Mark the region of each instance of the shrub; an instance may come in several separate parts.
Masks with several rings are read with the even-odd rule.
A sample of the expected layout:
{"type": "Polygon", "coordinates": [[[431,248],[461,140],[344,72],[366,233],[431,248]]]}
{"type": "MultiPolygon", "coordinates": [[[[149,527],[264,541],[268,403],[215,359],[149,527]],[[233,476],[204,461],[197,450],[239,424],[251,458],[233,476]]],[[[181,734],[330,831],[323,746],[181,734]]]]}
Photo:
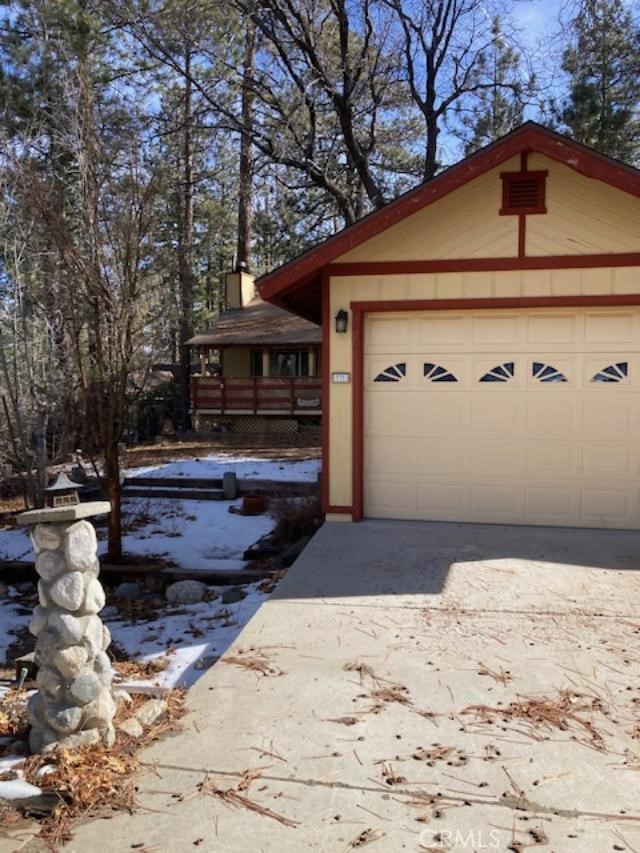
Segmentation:
{"type": "Polygon", "coordinates": [[[280,540],[286,543],[291,543],[295,542],[304,536],[312,536],[324,522],[324,517],[319,499],[315,496],[300,498],[284,498],[271,501],[270,512],[276,523],[275,534],[280,540]]]}

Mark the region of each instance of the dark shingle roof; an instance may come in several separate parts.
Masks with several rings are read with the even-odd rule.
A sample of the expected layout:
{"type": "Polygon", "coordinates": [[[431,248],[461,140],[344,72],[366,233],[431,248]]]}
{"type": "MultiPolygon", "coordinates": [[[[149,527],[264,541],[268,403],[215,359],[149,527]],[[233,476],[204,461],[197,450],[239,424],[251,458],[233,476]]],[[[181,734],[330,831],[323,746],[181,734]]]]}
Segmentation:
{"type": "Polygon", "coordinates": [[[258,296],[242,309],[232,309],[222,312],[214,325],[209,330],[190,339],[187,343],[194,346],[222,346],[287,344],[312,345],[321,343],[322,332],[319,326],[292,314],[274,305],[264,302],[258,296]]]}

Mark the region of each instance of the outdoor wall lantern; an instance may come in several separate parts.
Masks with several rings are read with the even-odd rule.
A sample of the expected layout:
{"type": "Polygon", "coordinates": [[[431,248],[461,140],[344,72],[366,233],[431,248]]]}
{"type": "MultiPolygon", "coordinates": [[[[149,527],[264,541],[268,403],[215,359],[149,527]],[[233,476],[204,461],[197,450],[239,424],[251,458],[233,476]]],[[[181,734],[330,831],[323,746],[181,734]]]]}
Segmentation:
{"type": "Polygon", "coordinates": [[[340,309],[337,313],[335,317],[335,329],[336,333],[346,333],[348,326],[348,314],[346,310],[340,309]]]}

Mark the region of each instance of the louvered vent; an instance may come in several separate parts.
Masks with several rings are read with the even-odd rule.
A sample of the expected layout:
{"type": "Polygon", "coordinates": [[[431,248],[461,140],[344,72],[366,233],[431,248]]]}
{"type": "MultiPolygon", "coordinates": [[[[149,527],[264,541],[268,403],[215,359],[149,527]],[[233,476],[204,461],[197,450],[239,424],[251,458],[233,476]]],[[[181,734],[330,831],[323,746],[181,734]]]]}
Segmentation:
{"type": "Polygon", "coordinates": [[[546,213],[545,198],[545,179],[548,172],[533,172],[503,173],[501,177],[503,182],[503,194],[501,215],[535,214],[546,213]]]}

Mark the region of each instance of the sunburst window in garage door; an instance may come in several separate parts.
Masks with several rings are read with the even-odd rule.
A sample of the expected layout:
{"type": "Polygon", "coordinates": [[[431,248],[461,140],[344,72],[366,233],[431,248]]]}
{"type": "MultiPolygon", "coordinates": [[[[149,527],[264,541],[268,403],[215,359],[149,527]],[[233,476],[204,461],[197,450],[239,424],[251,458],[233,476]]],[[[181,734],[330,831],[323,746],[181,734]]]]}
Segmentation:
{"type": "Polygon", "coordinates": [[[433,382],[456,382],[458,381],[454,374],[453,374],[443,366],[432,363],[424,363],[423,368],[424,377],[433,382]]]}
{"type": "Polygon", "coordinates": [[[374,378],[373,382],[400,382],[406,375],[406,363],[397,363],[397,364],[387,367],[374,378]]]}
{"type": "Polygon", "coordinates": [[[591,381],[600,383],[607,382],[620,382],[628,376],[628,362],[619,362],[606,367],[601,371],[597,373],[592,377],[591,381]]]}
{"type": "Polygon", "coordinates": [[[506,362],[493,368],[482,376],[479,381],[482,382],[507,382],[513,379],[515,374],[515,367],[514,362],[506,362]]]}
{"type": "Polygon", "coordinates": [[[541,362],[533,362],[532,367],[532,376],[542,382],[566,382],[568,381],[564,374],[552,366],[541,362]]]}

